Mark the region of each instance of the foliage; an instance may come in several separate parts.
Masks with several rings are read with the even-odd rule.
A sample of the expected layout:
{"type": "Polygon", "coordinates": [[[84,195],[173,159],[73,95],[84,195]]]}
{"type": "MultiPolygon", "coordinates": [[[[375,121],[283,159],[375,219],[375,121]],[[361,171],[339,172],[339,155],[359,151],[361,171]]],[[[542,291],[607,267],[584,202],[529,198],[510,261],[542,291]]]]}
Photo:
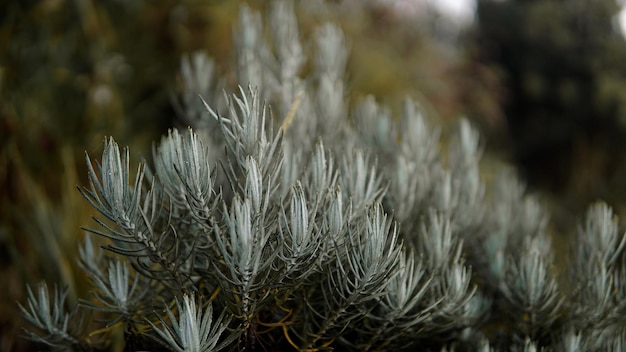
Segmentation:
{"type": "Polygon", "coordinates": [[[504,93],[502,103],[515,158],[529,182],[552,192],[567,195],[570,203],[578,209],[584,208],[585,204],[599,197],[620,204],[624,194],[621,180],[623,176],[623,141],[625,133],[626,101],[623,87],[626,83],[626,74],[623,63],[626,59],[626,43],[616,21],[620,8],[617,0],[575,0],[566,2],[555,0],[542,1],[522,0],[501,1],[485,0],[478,2],[474,43],[477,59],[501,72],[504,93]]]}
{"type": "Polygon", "coordinates": [[[547,212],[507,170],[487,184],[478,173],[482,148],[477,131],[463,119],[446,147],[441,144],[440,129],[432,125],[415,102],[407,99],[397,120],[371,96],[349,105],[343,76],[348,54],[342,31],[334,24],[324,24],[312,35],[316,54],[308,58],[291,2],[273,2],[265,26],[260,15],[244,6],[237,31],[238,78],[243,87],[233,94],[217,94],[210,59],[201,53],[183,58],[181,68],[184,89],[178,95],[178,112],[193,127],[170,131],[153,150],[153,162],[132,166],[129,148],[121,149],[113,138],[106,138],[100,162],[87,155],[88,185],[79,191],[100,215],[88,232],[106,238],[105,251],[95,249],[88,236],[80,250],[80,264],[93,285],[92,296],[66,313],[64,293],[55,293],[51,303],[46,284],[39,285],[39,297],[31,293],[22,311],[33,326],[26,330],[32,338],[58,349],[91,350],[103,348],[117,330],[123,332],[127,350],[161,349],[180,351],[239,350],[459,350],[606,350],[624,345],[624,238],[608,205],[592,205],[574,245],[570,276],[558,277],[547,229],[547,212]],[[89,316],[98,312],[98,320],[69,319],[70,314],[89,316]]]}

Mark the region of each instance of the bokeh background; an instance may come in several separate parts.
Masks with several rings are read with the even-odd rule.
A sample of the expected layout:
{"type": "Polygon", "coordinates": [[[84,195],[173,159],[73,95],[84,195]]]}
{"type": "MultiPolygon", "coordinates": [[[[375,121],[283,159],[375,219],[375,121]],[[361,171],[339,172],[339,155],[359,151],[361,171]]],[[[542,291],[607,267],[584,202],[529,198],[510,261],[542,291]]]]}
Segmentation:
{"type": "MultiPolygon", "coordinates": [[[[539,193],[552,213],[551,229],[557,241],[566,242],[575,229],[576,221],[590,202],[603,198],[621,214],[626,212],[626,47],[622,4],[615,0],[329,0],[330,12],[300,15],[303,41],[317,24],[331,20],[343,27],[350,46],[347,84],[353,98],[372,94],[397,112],[405,95],[418,100],[430,116],[446,128],[462,116],[468,117],[483,133],[485,179],[500,165],[513,165],[529,186],[529,192],[539,193]]],[[[179,64],[182,56],[200,50],[214,58],[225,89],[235,88],[233,34],[240,1],[212,0],[77,0],[9,0],[0,2],[0,283],[0,351],[29,351],[35,347],[20,337],[22,322],[16,302],[25,300],[26,286],[44,280],[69,287],[70,301],[87,295],[87,283],[75,264],[76,243],[85,235],[81,227],[91,224],[92,211],[76,190],[76,186],[87,184],[84,153],[99,156],[104,136],[113,136],[120,144],[130,146],[132,160],[150,159],[151,145],[170,128],[184,126],[171,101],[180,87],[179,64]]],[[[250,1],[248,5],[262,11],[269,5],[263,1],[250,1]]]]}

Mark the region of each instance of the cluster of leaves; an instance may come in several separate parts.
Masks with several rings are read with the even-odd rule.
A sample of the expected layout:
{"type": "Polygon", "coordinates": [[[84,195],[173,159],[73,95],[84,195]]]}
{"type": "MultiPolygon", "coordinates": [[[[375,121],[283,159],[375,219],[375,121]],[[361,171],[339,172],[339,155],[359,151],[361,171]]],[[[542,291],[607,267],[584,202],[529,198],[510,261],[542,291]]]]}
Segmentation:
{"type": "Polygon", "coordinates": [[[177,100],[178,112],[194,129],[173,130],[154,148],[152,168],[143,161],[133,172],[128,149],[121,150],[113,138],[106,139],[101,160],[94,164],[88,155],[89,185],[79,191],[102,216],[90,232],[107,238],[106,251],[96,250],[88,236],[80,251],[80,264],[95,286],[91,298],[67,312],[64,292],[55,289],[52,301],[45,283],[29,296],[22,313],[37,330],[29,330],[30,337],[58,349],[89,350],[105,348],[113,330],[123,330],[127,349],[159,349],[151,343],[176,351],[249,350],[410,350],[535,350],[539,348],[573,351],[619,349],[625,344],[624,297],[626,293],[623,250],[626,240],[606,204],[593,205],[580,229],[572,257],[571,274],[559,282],[547,230],[548,217],[537,199],[526,195],[523,185],[506,169],[488,185],[479,174],[481,147],[477,131],[463,120],[446,148],[442,147],[440,130],[429,123],[416,103],[408,99],[399,119],[370,97],[355,102],[351,109],[347,103],[343,75],[348,54],[341,30],[333,24],[324,24],[314,34],[315,55],[309,62],[291,2],[272,2],[266,27],[260,14],[243,7],[237,37],[239,83],[245,86],[235,94],[216,95],[213,63],[201,53],[182,60],[181,75],[186,87],[177,100]],[[278,116],[273,117],[265,101],[275,108],[278,116]],[[98,321],[89,319],[91,312],[98,312],[98,321]]]}
{"type": "Polygon", "coordinates": [[[192,46],[180,41],[176,32],[188,29],[190,20],[178,18],[171,22],[165,14],[172,11],[176,4],[139,1],[4,1],[0,3],[0,153],[0,269],[5,288],[0,294],[0,350],[29,351],[34,347],[19,337],[23,321],[14,301],[27,297],[26,284],[46,279],[51,282],[62,282],[68,286],[67,299],[73,301],[87,291],[83,275],[75,263],[76,241],[80,234],[79,226],[86,223],[93,213],[74,186],[86,182],[86,171],[82,156],[83,149],[97,150],[105,133],[132,144],[135,152],[139,154],[173,122],[167,87],[171,87],[180,53],[189,51],[192,46]]]}

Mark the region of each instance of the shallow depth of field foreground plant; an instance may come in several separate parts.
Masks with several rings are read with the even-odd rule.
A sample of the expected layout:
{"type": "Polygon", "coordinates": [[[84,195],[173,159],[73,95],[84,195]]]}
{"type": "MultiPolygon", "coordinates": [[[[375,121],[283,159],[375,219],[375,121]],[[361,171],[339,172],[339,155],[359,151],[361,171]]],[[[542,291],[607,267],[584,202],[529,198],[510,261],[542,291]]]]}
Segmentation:
{"type": "Polygon", "coordinates": [[[99,214],[80,248],[80,264],[94,285],[91,296],[68,308],[64,289],[43,284],[31,289],[20,309],[31,324],[26,330],[31,338],[57,350],[107,350],[114,334],[123,334],[125,350],[215,351],[220,350],[343,350],[366,351],[423,350],[442,351],[550,350],[563,351],[622,350],[625,345],[626,279],[623,250],[626,241],[610,208],[602,203],[592,205],[577,231],[567,272],[557,272],[546,227],[549,217],[536,199],[526,195],[523,185],[506,169],[488,185],[479,175],[481,146],[477,132],[463,119],[445,149],[441,147],[440,130],[425,117],[416,102],[406,100],[401,116],[394,117],[371,97],[348,103],[343,76],[348,54],[341,29],[331,23],[320,26],[306,45],[302,45],[292,3],[273,2],[263,24],[261,15],[243,7],[236,39],[238,57],[236,71],[240,86],[233,94],[218,92],[212,60],[198,53],[182,59],[181,75],[185,88],[174,101],[182,118],[191,128],[171,131],[154,147],[152,164],[130,160],[128,151],[108,137],[99,161],[88,155],[89,184],[79,190],[99,214]],[[91,236],[105,237],[103,249],[94,247],[91,236]]]}

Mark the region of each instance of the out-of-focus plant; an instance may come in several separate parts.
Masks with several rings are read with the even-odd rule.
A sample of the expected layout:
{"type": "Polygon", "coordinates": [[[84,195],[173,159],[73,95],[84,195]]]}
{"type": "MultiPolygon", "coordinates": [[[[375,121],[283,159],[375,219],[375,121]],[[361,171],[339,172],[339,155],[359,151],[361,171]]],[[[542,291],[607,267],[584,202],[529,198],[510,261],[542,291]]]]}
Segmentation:
{"type": "Polygon", "coordinates": [[[580,211],[591,201],[601,198],[615,204],[623,204],[624,146],[626,107],[626,72],[623,63],[626,59],[626,42],[617,22],[620,6],[618,1],[609,0],[540,1],[487,1],[477,1],[477,17],[473,48],[476,60],[500,73],[502,93],[501,103],[515,160],[530,183],[565,197],[570,208],[580,211]]]}

